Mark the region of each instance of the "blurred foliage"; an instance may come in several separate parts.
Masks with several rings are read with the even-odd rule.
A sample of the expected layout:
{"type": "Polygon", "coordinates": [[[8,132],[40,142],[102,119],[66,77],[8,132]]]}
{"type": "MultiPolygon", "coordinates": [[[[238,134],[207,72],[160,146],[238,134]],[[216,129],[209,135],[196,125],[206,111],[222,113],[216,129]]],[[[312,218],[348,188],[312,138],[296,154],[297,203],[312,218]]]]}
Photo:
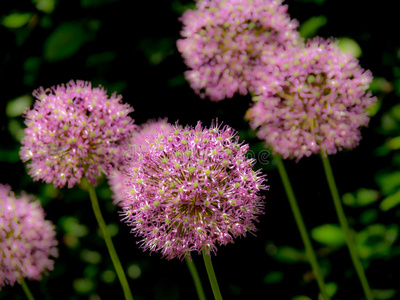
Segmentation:
{"type": "MultiPolygon", "coordinates": [[[[122,292],[92,211],[84,183],[72,189],[55,189],[52,185],[33,181],[27,174],[27,167],[19,159],[20,140],[25,127],[22,115],[33,103],[32,91],[42,86],[46,88],[75,79],[87,80],[121,94],[135,109],[133,116],[139,124],[151,119],[167,117],[171,123],[194,124],[200,119],[207,125],[215,118],[237,129],[240,139],[250,144],[249,156],[256,160],[256,168],[267,174],[271,189],[266,195],[266,214],[259,219],[257,237],[249,236],[219,250],[213,261],[222,293],[226,299],[282,299],[303,300],[318,299],[318,289],[309,265],[271,154],[256,137],[244,117],[251,98],[238,96],[218,103],[198,99],[182,76],[186,68],[175,44],[181,29],[179,17],[185,10],[194,7],[194,1],[185,0],[132,2],[124,0],[19,0],[0,3],[0,81],[2,86],[0,127],[1,131],[0,166],[1,182],[10,184],[17,193],[23,190],[36,195],[45,208],[48,218],[56,225],[60,251],[54,270],[37,282],[27,282],[37,299],[122,299],[122,292]]],[[[300,22],[300,35],[307,39],[317,35],[328,38],[338,38],[340,49],[360,59],[361,66],[372,71],[374,79],[370,86],[371,92],[378,97],[378,103],[370,110],[371,122],[369,128],[364,129],[360,146],[352,151],[343,151],[331,158],[338,186],[366,272],[376,299],[399,299],[400,244],[398,239],[400,211],[400,37],[392,32],[397,26],[397,10],[394,2],[385,0],[372,4],[356,0],[353,6],[344,0],[286,0],[291,16],[300,22]]],[[[331,295],[336,299],[362,299],[362,291],[353,269],[333,207],[318,157],[311,157],[296,163],[289,160],[286,164],[331,295]]],[[[179,261],[169,261],[142,251],[136,244],[138,240],[120,220],[118,208],[113,205],[107,181],[103,177],[97,188],[101,207],[133,292],[135,299],[196,299],[194,285],[185,264],[179,261]]],[[[213,298],[201,257],[194,253],[193,258],[197,266],[208,298],[213,298]]],[[[19,285],[0,290],[0,299],[26,299],[19,285]]]]}

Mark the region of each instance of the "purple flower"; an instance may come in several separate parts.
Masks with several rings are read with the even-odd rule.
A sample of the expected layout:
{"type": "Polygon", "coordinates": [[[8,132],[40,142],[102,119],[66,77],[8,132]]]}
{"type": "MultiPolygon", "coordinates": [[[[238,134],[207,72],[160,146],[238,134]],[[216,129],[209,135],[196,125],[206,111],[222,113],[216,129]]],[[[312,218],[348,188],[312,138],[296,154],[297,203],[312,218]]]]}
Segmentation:
{"type": "Polygon", "coordinates": [[[376,100],[367,90],[372,79],[371,71],[366,71],[361,68],[357,59],[348,54],[342,53],[337,47],[337,41],[316,38],[311,40],[304,46],[289,52],[283,53],[275,59],[274,63],[268,63],[258,68],[255,72],[255,78],[252,83],[255,103],[247,115],[250,120],[251,127],[258,130],[257,134],[259,138],[265,141],[267,146],[272,148],[274,152],[281,154],[285,158],[295,158],[299,160],[304,156],[308,156],[321,152],[325,155],[332,154],[343,149],[351,149],[357,146],[361,138],[360,127],[369,125],[368,108],[374,104],[376,100]]]}
{"type": "Polygon", "coordinates": [[[205,0],[196,2],[196,9],[186,11],[181,18],[183,25],[181,33],[182,39],[177,40],[177,46],[190,70],[184,73],[193,90],[203,98],[208,97],[215,102],[232,97],[236,93],[245,95],[248,91],[248,85],[251,78],[253,67],[260,64],[262,55],[274,55],[298,43],[300,39],[296,29],[298,25],[297,21],[291,20],[287,12],[287,6],[282,4],[281,0],[205,0]]]}
{"type": "Polygon", "coordinates": [[[51,222],[44,219],[44,212],[39,201],[32,201],[32,196],[24,194],[17,199],[9,186],[0,184],[0,288],[6,284],[12,285],[24,278],[35,280],[40,280],[43,273],[54,269],[54,261],[49,257],[57,257],[58,255],[56,235],[54,226],[51,222]]]}
{"type": "Polygon", "coordinates": [[[254,223],[262,212],[264,204],[259,192],[269,188],[264,185],[264,176],[252,170],[255,161],[247,158],[248,145],[238,143],[238,137],[232,128],[228,127],[213,126],[209,129],[203,128],[200,122],[195,127],[175,128],[175,132],[168,134],[156,134],[148,139],[148,147],[138,148],[137,159],[131,163],[126,179],[127,183],[125,192],[124,205],[125,219],[128,224],[133,227],[132,231],[142,238],[141,243],[144,250],[160,252],[168,259],[190,257],[190,251],[216,252],[216,243],[224,245],[233,242],[233,238],[255,231],[254,223]]]}
{"type": "Polygon", "coordinates": [[[157,120],[150,120],[145,123],[140,125],[133,133],[127,144],[122,147],[119,147],[118,152],[118,163],[115,168],[108,177],[110,187],[113,193],[114,204],[121,205],[124,197],[125,184],[124,174],[129,163],[136,158],[137,147],[147,146],[147,139],[152,135],[156,133],[167,134],[174,131],[174,126],[168,123],[166,119],[161,119],[157,120]]]}
{"type": "Polygon", "coordinates": [[[83,175],[92,183],[96,185],[96,178],[103,172],[107,174],[112,168],[114,158],[117,147],[125,142],[135,127],[132,119],[127,115],[134,110],[127,104],[123,104],[121,96],[114,94],[109,98],[102,87],[91,88],[91,83],[82,81],[71,81],[66,85],[61,85],[44,90],[43,88],[36,90],[33,94],[37,99],[32,110],[27,111],[25,118],[26,127],[20,153],[21,159],[25,162],[31,160],[28,166],[30,175],[36,180],[41,179],[48,183],[52,182],[57,187],[63,187],[67,182],[69,188],[80,182],[83,175]]]}

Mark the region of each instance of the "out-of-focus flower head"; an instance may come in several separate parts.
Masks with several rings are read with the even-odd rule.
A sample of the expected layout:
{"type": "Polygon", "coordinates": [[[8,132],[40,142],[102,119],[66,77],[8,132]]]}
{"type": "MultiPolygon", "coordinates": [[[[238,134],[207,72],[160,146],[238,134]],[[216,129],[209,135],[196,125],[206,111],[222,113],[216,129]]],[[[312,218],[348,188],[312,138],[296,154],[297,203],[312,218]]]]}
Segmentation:
{"type": "Polygon", "coordinates": [[[259,67],[256,71],[253,83],[254,105],[247,114],[252,128],[257,130],[257,134],[260,139],[265,141],[267,146],[272,148],[274,152],[281,154],[285,158],[294,158],[298,160],[303,157],[321,152],[325,155],[332,154],[343,149],[351,149],[357,146],[361,139],[360,128],[369,124],[368,108],[374,104],[376,100],[367,90],[372,79],[372,73],[361,68],[357,59],[340,51],[335,40],[325,40],[321,38],[315,38],[307,42],[305,46],[282,54],[269,63],[259,67]]]}
{"type": "Polygon", "coordinates": [[[274,56],[278,53],[299,43],[300,39],[297,30],[298,25],[297,21],[291,19],[287,12],[287,6],[282,4],[282,0],[201,0],[196,2],[196,9],[186,11],[181,18],[183,26],[181,33],[182,39],[177,40],[177,46],[182,55],[189,70],[185,72],[185,76],[193,90],[203,98],[207,97],[214,102],[233,97],[235,93],[246,95],[248,91],[249,82],[252,78],[253,68],[261,63],[261,56],[274,56]]]}
{"type": "Polygon", "coordinates": [[[121,205],[124,197],[125,185],[124,174],[131,161],[136,159],[137,148],[147,146],[147,139],[152,135],[156,133],[163,134],[167,134],[174,131],[174,126],[167,121],[167,119],[161,119],[155,120],[151,119],[145,123],[138,126],[136,130],[132,134],[127,144],[118,149],[118,163],[113,171],[111,171],[108,177],[110,187],[113,193],[114,204],[121,205]]]}
{"type": "Polygon", "coordinates": [[[176,127],[174,132],[167,134],[154,134],[148,140],[148,146],[138,149],[137,159],[132,162],[126,177],[127,182],[124,202],[125,221],[132,227],[132,232],[141,237],[142,249],[151,251],[160,252],[168,259],[190,257],[190,251],[204,251],[208,254],[217,250],[216,244],[226,244],[232,242],[234,238],[256,230],[255,223],[263,208],[263,197],[258,193],[269,188],[264,185],[265,179],[260,173],[252,170],[255,161],[246,157],[248,145],[239,143],[235,131],[228,126],[212,125],[209,129],[202,126],[200,122],[194,128],[189,126],[184,128],[176,127]]]}
{"type": "Polygon", "coordinates": [[[25,278],[32,280],[40,280],[43,273],[54,269],[54,261],[50,258],[58,256],[57,244],[55,229],[54,225],[49,221],[44,219],[44,212],[38,200],[32,202],[32,196],[24,194],[17,198],[11,190],[10,186],[6,185],[0,184],[0,288],[6,284],[13,285],[25,278]]]}
{"type": "Polygon", "coordinates": [[[92,183],[96,185],[96,178],[100,176],[103,171],[106,175],[113,167],[116,148],[125,143],[135,127],[134,122],[128,114],[133,111],[131,105],[122,103],[122,97],[114,93],[110,98],[102,87],[92,88],[90,82],[78,81],[71,81],[65,85],[59,85],[50,89],[39,88],[33,94],[37,99],[32,110],[26,111],[25,118],[26,127],[20,154],[21,158],[24,162],[28,161],[29,174],[36,180],[40,179],[57,187],[63,187],[66,183],[70,188],[81,181],[83,175],[92,183]]]}

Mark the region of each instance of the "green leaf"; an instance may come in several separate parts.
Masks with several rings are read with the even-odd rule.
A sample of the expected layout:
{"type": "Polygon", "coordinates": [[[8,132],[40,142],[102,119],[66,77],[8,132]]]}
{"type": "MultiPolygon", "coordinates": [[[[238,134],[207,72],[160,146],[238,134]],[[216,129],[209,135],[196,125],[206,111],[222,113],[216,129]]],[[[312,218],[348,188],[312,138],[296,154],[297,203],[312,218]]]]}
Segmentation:
{"type": "Polygon", "coordinates": [[[65,216],[60,219],[59,223],[61,227],[62,228],[63,228],[65,232],[69,233],[77,237],[82,237],[86,236],[89,232],[89,228],[85,225],[79,224],[79,220],[75,217],[69,216],[65,216]]]}
{"type": "Polygon", "coordinates": [[[373,105],[367,108],[368,116],[371,117],[375,116],[381,107],[382,106],[382,102],[379,98],[373,105]]]}
{"type": "Polygon", "coordinates": [[[80,252],[80,256],[83,261],[93,264],[97,264],[101,262],[102,258],[101,254],[100,253],[96,251],[92,251],[88,249],[84,249],[80,252]]]}
{"type": "Polygon", "coordinates": [[[391,150],[396,150],[400,149],[400,136],[399,136],[388,140],[386,143],[386,147],[391,150]]]}
{"type": "Polygon", "coordinates": [[[315,36],[320,28],[327,24],[327,19],[325,16],[321,15],[322,16],[316,16],[312,17],[304,22],[300,27],[299,30],[300,36],[304,38],[309,38],[315,36]]]}
{"type": "Polygon", "coordinates": [[[394,224],[389,226],[386,226],[382,224],[372,224],[357,234],[356,238],[356,242],[360,257],[366,259],[377,257],[388,257],[391,252],[391,248],[394,242],[397,240],[399,231],[398,225],[394,224]]]}
{"type": "Polygon", "coordinates": [[[316,227],[311,230],[311,235],[314,240],[322,244],[329,246],[341,246],[345,244],[345,237],[343,233],[341,228],[339,226],[331,224],[326,224],[316,227]]]}
{"type": "Polygon", "coordinates": [[[32,1],[35,5],[38,10],[49,14],[53,12],[55,7],[55,0],[32,0],[32,1]]]}
{"type": "Polygon", "coordinates": [[[284,276],[284,273],[279,271],[272,271],[274,272],[269,272],[264,278],[264,283],[267,284],[277,283],[282,281],[284,276]]]}
{"type": "Polygon", "coordinates": [[[95,283],[93,280],[85,278],[78,278],[73,281],[73,287],[77,293],[82,294],[88,294],[93,291],[95,287],[95,283]]]}
{"type": "Polygon", "coordinates": [[[17,117],[23,114],[27,108],[28,108],[32,105],[33,101],[33,100],[32,96],[27,94],[28,95],[23,95],[19,97],[9,101],[6,106],[6,115],[10,118],[17,117]]]}
{"type": "Polygon", "coordinates": [[[87,36],[83,27],[79,22],[67,22],[62,24],[53,31],[50,35],[45,42],[44,47],[44,57],[47,61],[52,62],[62,60],[67,58],[75,54],[87,40],[87,36]]]}
{"type": "Polygon", "coordinates": [[[1,24],[5,26],[6,27],[16,29],[14,28],[19,28],[25,25],[29,22],[33,15],[32,13],[17,13],[17,12],[6,16],[1,19],[1,24]]]}
{"type": "Polygon", "coordinates": [[[376,181],[379,186],[382,193],[383,194],[388,196],[395,193],[400,187],[400,171],[394,171],[396,172],[378,174],[376,178],[376,181]]]}
{"type": "Polygon", "coordinates": [[[101,280],[107,283],[113,283],[115,281],[116,277],[116,273],[112,270],[106,270],[102,272],[100,276],[101,280]]]}
{"type": "Polygon", "coordinates": [[[355,207],[361,207],[366,206],[377,201],[380,195],[378,191],[370,189],[361,188],[359,189],[358,189],[354,195],[349,193],[344,194],[342,198],[344,204],[348,206],[355,207]]]}
{"type": "Polygon", "coordinates": [[[304,253],[296,249],[291,247],[284,246],[278,248],[275,254],[273,254],[273,257],[278,260],[284,262],[288,263],[292,263],[299,262],[307,260],[307,259],[304,253]]]}
{"type": "Polygon", "coordinates": [[[135,279],[141,278],[140,277],[142,273],[140,266],[137,264],[133,264],[129,266],[127,270],[127,274],[130,278],[135,279]]]}
{"type": "Polygon", "coordinates": [[[387,80],[383,77],[374,77],[371,83],[370,84],[369,89],[370,89],[372,93],[382,92],[387,93],[391,92],[393,89],[393,85],[387,80]]]}
{"type": "Polygon", "coordinates": [[[338,287],[336,283],[334,282],[328,282],[330,283],[326,283],[326,290],[327,294],[331,297],[333,297],[337,291],[338,287]]]}
{"type": "Polygon", "coordinates": [[[359,46],[357,42],[352,39],[345,37],[343,37],[339,39],[338,48],[344,53],[350,54],[351,55],[356,58],[358,58],[362,55],[362,51],[360,46],[359,46]]]}
{"type": "Polygon", "coordinates": [[[380,204],[380,209],[383,211],[387,211],[391,209],[400,204],[400,190],[395,193],[383,199],[380,204]]]}
{"type": "Polygon", "coordinates": [[[361,223],[366,225],[367,224],[373,223],[377,218],[379,214],[378,210],[374,209],[370,209],[365,211],[360,215],[360,221],[361,223]]]}
{"type": "Polygon", "coordinates": [[[387,300],[394,299],[394,297],[397,293],[397,290],[393,289],[374,289],[372,290],[374,297],[374,299],[379,300],[387,300]]]}

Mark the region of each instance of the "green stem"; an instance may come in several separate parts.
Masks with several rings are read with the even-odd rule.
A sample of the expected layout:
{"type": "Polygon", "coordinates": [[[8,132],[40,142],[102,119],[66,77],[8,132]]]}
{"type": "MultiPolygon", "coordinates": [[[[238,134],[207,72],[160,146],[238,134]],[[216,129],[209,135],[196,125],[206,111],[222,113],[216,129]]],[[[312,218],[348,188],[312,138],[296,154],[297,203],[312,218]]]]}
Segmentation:
{"type": "Polygon", "coordinates": [[[329,160],[328,156],[321,154],[321,156],[326,176],[335,207],[341,227],[345,236],[346,241],[350,254],[353,263],[365,294],[367,300],[373,300],[373,296],[369,285],[362,265],[357,251],[355,243],[352,237],[351,233],[341,202],[339,194],[334,178],[331,166],[329,160]]]}
{"type": "Polygon", "coordinates": [[[130,290],[128,282],[121,264],[112,241],[111,236],[102,215],[97,197],[94,186],[88,181],[88,189],[93,209],[96,218],[101,231],[102,231],[103,236],[110,255],[113,264],[122,287],[126,300],[133,300],[132,294],[130,290]]]}
{"type": "Polygon", "coordinates": [[[305,246],[305,251],[314,273],[316,277],[317,282],[322,295],[324,300],[329,300],[329,296],[328,296],[321,271],[314,251],[306,228],[299,208],[288,176],[281,157],[280,155],[275,155],[274,157],[277,163],[278,170],[284,186],[294,217],[300,232],[301,237],[305,246]]]}
{"type": "Polygon", "coordinates": [[[213,292],[215,300],[222,300],[222,295],[221,295],[217,280],[215,274],[212,264],[210,255],[205,252],[205,250],[202,250],[203,257],[207,272],[210,282],[213,292]]]}
{"type": "Polygon", "coordinates": [[[199,299],[200,300],[206,300],[204,292],[202,286],[201,281],[199,276],[195,265],[194,262],[187,257],[185,259],[189,270],[192,276],[195,286],[199,299]]]}
{"type": "Polygon", "coordinates": [[[22,278],[20,284],[26,295],[26,297],[30,300],[34,300],[34,298],[31,292],[30,291],[30,290],[25,281],[24,278],[22,278]]]}

